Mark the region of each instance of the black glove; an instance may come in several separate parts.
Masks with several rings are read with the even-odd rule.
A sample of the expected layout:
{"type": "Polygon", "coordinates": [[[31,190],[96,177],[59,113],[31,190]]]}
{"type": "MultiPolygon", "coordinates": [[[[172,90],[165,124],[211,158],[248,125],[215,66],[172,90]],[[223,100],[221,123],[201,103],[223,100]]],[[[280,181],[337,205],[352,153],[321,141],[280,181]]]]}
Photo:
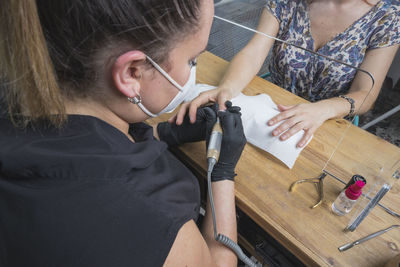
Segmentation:
{"type": "Polygon", "coordinates": [[[187,113],[185,116],[182,125],[176,125],[176,123],[171,124],[167,122],[158,123],[157,130],[160,140],[166,142],[170,146],[177,146],[189,142],[195,142],[199,141],[208,140],[209,136],[217,118],[218,105],[216,103],[211,107],[204,107],[197,109],[196,122],[192,124],[187,113]]]}
{"type": "Polygon", "coordinates": [[[241,118],[240,107],[232,106],[232,102],[228,101],[225,104],[228,110],[224,111],[219,111],[218,114],[223,132],[220,155],[219,159],[217,163],[214,167],[211,177],[212,182],[224,180],[229,180],[233,181],[236,175],[234,170],[243,150],[246,143],[246,139],[244,134],[242,122],[241,118]]]}

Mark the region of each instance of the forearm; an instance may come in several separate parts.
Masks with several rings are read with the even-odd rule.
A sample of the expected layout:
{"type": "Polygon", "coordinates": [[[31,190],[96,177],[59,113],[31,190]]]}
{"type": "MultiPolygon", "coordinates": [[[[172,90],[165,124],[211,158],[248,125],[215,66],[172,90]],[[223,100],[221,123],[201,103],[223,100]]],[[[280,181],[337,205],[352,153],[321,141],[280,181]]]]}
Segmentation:
{"type": "MultiPolygon", "coordinates": [[[[321,105],[322,109],[326,112],[326,119],[342,118],[348,115],[350,111],[351,105],[346,99],[337,97],[319,101],[317,104],[321,105]]],[[[345,95],[351,98],[355,101],[354,106],[354,111],[355,111],[354,115],[359,115],[363,114],[369,110],[372,106],[376,98],[368,97],[368,92],[359,90],[361,91],[350,92],[345,95]],[[366,100],[364,104],[365,98],[366,100]]]]}
{"type": "MultiPolygon", "coordinates": [[[[221,181],[212,183],[212,189],[216,215],[216,219],[218,232],[228,237],[237,243],[237,235],[236,218],[235,203],[234,182],[225,180],[226,181],[221,181]]],[[[212,216],[210,203],[208,198],[206,214],[202,227],[202,232],[210,250],[212,257],[218,266],[237,266],[237,258],[233,251],[216,241],[214,235],[212,216]]]]}
{"type": "MultiPolygon", "coordinates": [[[[352,83],[350,91],[345,95],[355,100],[355,114],[363,114],[372,108],[374,103],[378,96],[385,77],[398,48],[398,44],[394,46],[369,50],[366,54],[360,68],[369,72],[374,78],[375,82],[373,88],[371,88],[372,84],[372,79],[362,72],[357,73],[352,83]]],[[[329,107],[330,113],[329,118],[341,118],[347,115],[350,110],[350,104],[345,99],[339,98],[332,98],[320,102],[325,104],[325,107],[329,107]]]]}
{"type": "MultiPolygon", "coordinates": [[[[228,91],[231,96],[236,96],[245,88],[259,71],[267,56],[275,40],[260,34],[255,34],[248,44],[234,57],[219,85],[221,89],[228,91]]],[[[271,36],[277,36],[279,29],[279,21],[266,9],[264,9],[258,25],[257,30],[271,36]]]]}
{"type": "Polygon", "coordinates": [[[228,68],[219,84],[219,88],[228,92],[233,97],[237,96],[251,81],[259,71],[264,61],[261,54],[258,56],[245,50],[242,50],[233,58],[228,67],[228,68]]]}

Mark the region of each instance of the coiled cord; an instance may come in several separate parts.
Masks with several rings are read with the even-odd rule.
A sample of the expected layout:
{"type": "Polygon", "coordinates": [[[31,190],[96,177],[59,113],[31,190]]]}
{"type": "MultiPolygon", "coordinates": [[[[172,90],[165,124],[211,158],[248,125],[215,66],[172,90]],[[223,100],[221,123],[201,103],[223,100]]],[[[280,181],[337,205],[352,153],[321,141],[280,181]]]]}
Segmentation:
{"type": "Polygon", "coordinates": [[[211,184],[211,174],[215,164],[216,164],[216,160],[213,158],[209,158],[208,161],[207,182],[208,186],[208,192],[210,201],[213,223],[214,237],[216,241],[224,245],[232,250],[242,262],[251,267],[258,267],[258,265],[251,260],[251,259],[247,257],[237,243],[236,243],[228,237],[224,235],[220,234],[218,234],[216,223],[216,219],[214,203],[211,184]]]}

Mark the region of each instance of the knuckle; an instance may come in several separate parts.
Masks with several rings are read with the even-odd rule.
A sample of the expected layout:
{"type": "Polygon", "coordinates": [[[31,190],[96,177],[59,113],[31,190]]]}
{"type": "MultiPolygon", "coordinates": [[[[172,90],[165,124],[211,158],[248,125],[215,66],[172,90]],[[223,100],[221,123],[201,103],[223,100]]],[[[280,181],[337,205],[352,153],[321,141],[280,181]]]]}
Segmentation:
{"type": "Polygon", "coordinates": [[[298,132],[299,131],[298,127],[292,127],[288,132],[289,135],[291,136],[298,132]]]}
{"type": "Polygon", "coordinates": [[[284,123],[283,123],[279,126],[277,130],[279,131],[283,131],[289,128],[289,124],[286,122],[284,123]]]}
{"type": "Polygon", "coordinates": [[[296,124],[297,120],[296,118],[292,118],[288,119],[286,123],[290,126],[294,126],[296,124]]]}

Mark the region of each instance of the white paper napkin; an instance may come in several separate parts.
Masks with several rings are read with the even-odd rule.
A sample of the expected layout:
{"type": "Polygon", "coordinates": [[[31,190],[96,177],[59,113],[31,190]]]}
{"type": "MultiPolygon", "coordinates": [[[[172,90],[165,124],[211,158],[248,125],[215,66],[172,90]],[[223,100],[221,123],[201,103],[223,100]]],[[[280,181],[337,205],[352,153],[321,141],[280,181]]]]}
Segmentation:
{"type": "MultiPolygon", "coordinates": [[[[300,131],[285,141],[281,141],[278,136],[273,136],[272,131],[278,127],[282,122],[274,126],[270,126],[266,123],[273,117],[280,113],[277,106],[267,94],[262,94],[254,96],[248,96],[241,94],[230,101],[232,101],[233,105],[241,107],[242,119],[244,130],[244,132],[248,142],[273,155],[291,169],[294,165],[296,160],[305,146],[303,148],[299,148],[295,145],[303,138],[304,130],[300,131]]],[[[193,99],[202,92],[213,89],[216,87],[202,84],[196,85],[197,93],[193,95],[193,99]]]]}

